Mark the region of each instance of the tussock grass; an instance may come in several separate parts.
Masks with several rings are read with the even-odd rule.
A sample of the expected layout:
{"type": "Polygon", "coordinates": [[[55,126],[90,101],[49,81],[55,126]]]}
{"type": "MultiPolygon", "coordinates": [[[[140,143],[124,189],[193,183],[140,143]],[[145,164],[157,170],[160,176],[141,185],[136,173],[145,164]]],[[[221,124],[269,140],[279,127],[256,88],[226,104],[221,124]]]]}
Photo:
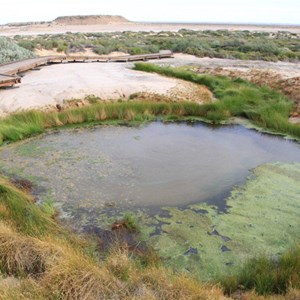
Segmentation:
{"type": "Polygon", "coordinates": [[[257,293],[262,295],[271,294],[284,294],[292,289],[300,289],[300,248],[298,245],[295,249],[288,251],[281,256],[277,258],[259,257],[251,260],[245,264],[240,273],[232,277],[225,278],[222,283],[228,293],[231,293],[237,290],[239,286],[243,286],[246,289],[250,290],[254,289],[257,293]]]}
{"type": "Polygon", "coordinates": [[[223,299],[223,290],[215,285],[205,286],[193,278],[174,273],[161,265],[159,261],[150,257],[133,259],[129,253],[126,247],[117,246],[108,253],[105,259],[99,259],[104,256],[93,246],[89,240],[84,240],[66,232],[51,220],[41,207],[36,206],[30,197],[13,186],[5,179],[1,179],[0,184],[0,288],[0,299],[58,299],[77,300],[102,299],[223,299]],[[32,230],[35,225],[36,230],[32,230]]]}
{"type": "Polygon", "coordinates": [[[6,180],[7,179],[0,178],[0,220],[6,221],[12,226],[22,232],[29,235],[41,235],[46,234],[49,232],[57,230],[57,226],[55,222],[45,213],[35,205],[33,203],[33,199],[25,193],[23,191],[19,190],[6,180]]]}
{"type": "Polygon", "coordinates": [[[113,281],[109,272],[105,267],[100,267],[93,260],[86,256],[84,254],[69,247],[64,247],[64,255],[59,259],[57,263],[50,266],[45,273],[41,280],[41,284],[46,290],[46,294],[49,291],[53,291],[59,297],[63,299],[101,299],[101,295],[108,294],[110,293],[110,286],[113,281]]]}
{"type": "Polygon", "coordinates": [[[182,69],[169,67],[161,67],[156,65],[144,63],[136,63],[134,69],[149,72],[154,72],[165,76],[178,78],[198,84],[206,85],[213,93],[218,100],[216,102],[202,105],[200,110],[197,115],[200,115],[215,123],[225,120],[232,117],[246,117],[256,125],[277,133],[287,134],[300,139],[300,126],[289,123],[288,119],[293,107],[293,103],[285,96],[279,92],[264,86],[260,87],[241,79],[232,80],[224,76],[200,75],[190,71],[182,69]]]}
{"type": "Polygon", "coordinates": [[[34,239],[25,237],[14,232],[8,227],[1,224],[0,231],[0,258],[1,272],[5,273],[9,275],[18,276],[32,275],[39,274],[43,273],[44,269],[44,263],[42,258],[37,250],[38,249],[38,245],[34,239]]]}

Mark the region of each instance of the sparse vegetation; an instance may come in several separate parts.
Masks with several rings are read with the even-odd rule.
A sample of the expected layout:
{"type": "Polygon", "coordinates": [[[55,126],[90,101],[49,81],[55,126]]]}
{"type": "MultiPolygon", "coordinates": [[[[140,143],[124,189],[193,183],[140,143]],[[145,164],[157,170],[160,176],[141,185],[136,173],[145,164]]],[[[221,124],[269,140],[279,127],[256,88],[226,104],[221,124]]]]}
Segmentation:
{"type": "Polygon", "coordinates": [[[180,52],[195,55],[201,57],[205,56],[210,57],[260,60],[275,61],[279,60],[286,61],[299,61],[300,55],[300,48],[299,35],[287,32],[268,33],[264,32],[236,31],[221,30],[213,31],[208,30],[204,31],[197,31],[182,29],[177,32],[161,32],[157,33],[149,32],[126,32],[104,33],[69,33],[65,35],[60,34],[52,35],[41,35],[36,37],[24,36],[16,36],[15,41],[21,46],[29,50],[38,49],[58,49],[69,53],[81,51],[87,48],[98,54],[107,54],[114,51],[119,51],[131,54],[138,54],[156,52],[160,50],[169,49],[175,52],[180,52]]]}
{"type": "Polygon", "coordinates": [[[30,58],[34,57],[34,54],[30,51],[29,47],[24,47],[28,49],[25,49],[14,42],[8,38],[2,37],[0,37],[0,64],[18,60],[30,58]]]}

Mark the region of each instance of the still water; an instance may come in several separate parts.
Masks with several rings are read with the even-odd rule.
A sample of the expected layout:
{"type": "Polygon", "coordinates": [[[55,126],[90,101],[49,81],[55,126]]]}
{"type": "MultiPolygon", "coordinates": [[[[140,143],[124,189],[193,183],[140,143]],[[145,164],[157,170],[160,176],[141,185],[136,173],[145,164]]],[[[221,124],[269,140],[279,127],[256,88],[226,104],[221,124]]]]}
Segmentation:
{"type": "Polygon", "coordinates": [[[139,128],[125,127],[99,127],[91,129],[63,130],[2,148],[0,153],[1,167],[3,172],[31,179],[44,191],[44,196],[51,197],[57,205],[70,205],[74,208],[82,208],[90,210],[106,207],[146,207],[179,206],[202,201],[222,206],[220,195],[224,195],[235,185],[243,183],[250,174],[249,170],[263,163],[279,161],[286,162],[300,161],[300,148],[298,143],[278,137],[264,134],[238,126],[230,126],[214,127],[202,124],[165,124],[157,122],[139,128]]]}

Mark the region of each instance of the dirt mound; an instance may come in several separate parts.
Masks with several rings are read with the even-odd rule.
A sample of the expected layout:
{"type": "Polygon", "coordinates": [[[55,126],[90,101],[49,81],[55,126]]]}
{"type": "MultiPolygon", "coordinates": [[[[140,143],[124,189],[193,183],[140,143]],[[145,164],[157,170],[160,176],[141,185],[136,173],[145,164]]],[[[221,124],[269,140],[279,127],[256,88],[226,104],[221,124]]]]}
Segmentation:
{"type": "Polygon", "coordinates": [[[125,18],[121,16],[105,15],[94,15],[84,16],[78,15],[80,16],[64,16],[56,18],[53,22],[54,24],[65,25],[95,25],[99,24],[103,25],[110,24],[120,24],[129,23],[130,21],[125,18]]]}

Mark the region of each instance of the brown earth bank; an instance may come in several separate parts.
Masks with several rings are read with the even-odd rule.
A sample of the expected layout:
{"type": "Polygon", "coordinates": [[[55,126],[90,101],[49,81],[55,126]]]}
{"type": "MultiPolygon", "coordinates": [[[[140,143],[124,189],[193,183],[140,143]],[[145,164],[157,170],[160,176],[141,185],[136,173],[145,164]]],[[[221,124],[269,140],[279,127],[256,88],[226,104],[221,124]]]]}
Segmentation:
{"type": "Polygon", "coordinates": [[[286,95],[291,99],[295,101],[295,108],[292,117],[300,117],[300,76],[290,78],[286,78],[281,74],[273,70],[269,70],[251,69],[246,71],[222,68],[223,67],[215,68],[203,68],[199,67],[194,69],[197,73],[206,73],[214,75],[221,75],[229,77],[233,79],[241,78],[247,80],[260,86],[264,85],[269,87],[273,89],[279,90],[286,95]]]}

